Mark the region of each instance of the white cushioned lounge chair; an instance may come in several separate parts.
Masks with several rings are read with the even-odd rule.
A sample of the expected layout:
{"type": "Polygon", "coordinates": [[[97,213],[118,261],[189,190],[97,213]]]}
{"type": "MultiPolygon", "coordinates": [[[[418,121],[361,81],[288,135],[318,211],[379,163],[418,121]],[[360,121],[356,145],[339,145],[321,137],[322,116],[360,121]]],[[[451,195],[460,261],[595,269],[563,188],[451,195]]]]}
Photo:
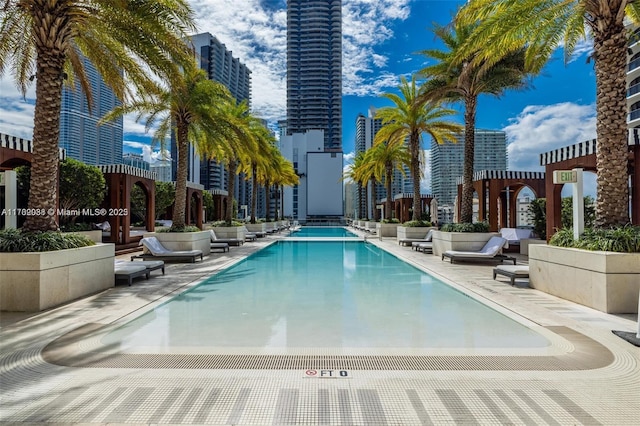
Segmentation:
{"type": "Polygon", "coordinates": [[[245,243],[244,242],[244,241],[237,238],[218,238],[214,230],[212,229],[210,230],[211,238],[211,242],[214,243],[226,243],[230,246],[239,246],[245,243]]]}
{"type": "Polygon", "coordinates": [[[513,261],[514,265],[516,264],[516,259],[502,254],[501,253],[502,248],[507,244],[507,240],[501,237],[493,236],[479,251],[459,251],[449,250],[442,253],[442,260],[449,258],[452,264],[456,261],[481,261],[485,260],[502,262],[505,260],[513,261]]]}
{"type": "Polygon", "coordinates": [[[148,252],[136,256],[132,256],[130,260],[139,259],[152,259],[168,261],[175,260],[188,260],[193,263],[194,263],[197,257],[203,260],[203,254],[201,250],[193,250],[175,251],[165,248],[156,237],[145,237],[140,242],[148,252]]]}
{"type": "Polygon", "coordinates": [[[432,242],[433,231],[434,230],[430,229],[423,238],[410,238],[402,239],[398,240],[398,244],[405,246],[411,245],[414,250],[416,246],[415,247],[414,243],[432,242]]]}
{"type": "Polygon", "coordinates": [[[493,279],[495,280],[497,275],[504,275],[510,279],[510,283],[513,287],[515,284],[515,280],[519,278],[529,278],[529,265],[497,265],[493,270],[493,279]]]}

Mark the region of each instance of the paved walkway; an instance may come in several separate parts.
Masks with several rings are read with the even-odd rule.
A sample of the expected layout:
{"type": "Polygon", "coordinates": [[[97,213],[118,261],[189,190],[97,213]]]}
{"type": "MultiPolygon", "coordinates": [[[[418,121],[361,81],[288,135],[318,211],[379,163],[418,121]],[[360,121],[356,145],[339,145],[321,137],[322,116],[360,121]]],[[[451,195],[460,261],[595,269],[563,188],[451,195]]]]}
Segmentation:
{"type": "Polygon", "coordinates": [[[640,350],[612,334],[611,330],[635,331],[636,315],[612,316],[527,288],[522,280],[513,288],[504,276],[492,281],[491,265],[453,264],[397,245],[394,239],[370,239],[370,242],[437,276],[472,297],[480,298],[510,316],[515,312],[557,336],[552,353],[529,356],[501,356],[500,350],[472,365],[456,356],[441,356],[432,368],[414,370],[392,369],[349,369],[345,378],[339,376],[326,379],[310,376],[305,369],[278,369],[255,366],[251,369],[223,369],[194,364],[189,368],[151,368],[159,361],[147,355],[146,364],[128,368],[116,365],[108,368],[61,366],[74,365],[74,351],[82,352],[88,345],[81,340],[65,345],[70,333],[98,324],[111,324],[135,312],[147,310],[194,285],[208,275],[234,263],[278,238],[272,236],[221,254],[213,254],[200,264],[170,264],[164,277],[154,270],[151,281],[137,280],[132,287],[119,286],[95,296],[38,315],[0,314],[0,423],[97,423],[274,425],[298,424],[319,425],[546,424],[638,425],[640,417],[640,350]],[[544,355],[560,359],[551,369],[529,368],[544,355]],[[48,360],[58,357],[55,365],[44,360],[43,349],[58,338],[59,347],[49,345],[48,360]]]}

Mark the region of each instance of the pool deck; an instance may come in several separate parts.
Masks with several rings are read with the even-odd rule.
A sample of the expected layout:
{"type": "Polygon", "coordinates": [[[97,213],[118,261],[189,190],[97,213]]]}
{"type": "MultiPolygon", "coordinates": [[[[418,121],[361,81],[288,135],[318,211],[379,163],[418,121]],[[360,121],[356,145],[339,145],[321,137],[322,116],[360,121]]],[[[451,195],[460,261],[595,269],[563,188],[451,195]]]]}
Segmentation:
{"type": "MultiPolygon", "coordinates": [[[[279,369],[268,364],[241,364],[260,360],[242,360],[235,369],[213,368],[200,359],[183,357],[194,364],[170,368],[151,355],[134,365],[118,363],[106,356],[83,365],[84,340],[73,340],[74,334],[90,335],[93,329],[118,322],[128,315],[144,311],[195,285],[213,272],[224,269],[282,236],[276,235],[211,255],[202,262],[167,264],[166,276],[153,272],[150,280],[136,280],[132,286],[120,285],[99,294],[38,314],[0,313],[0,423],[116,424],[333,425],[538,424],[638,425],[640,417],[640,349],[613,335],[612,330],[635,332],[637,315],[609,315],[526,287],[526,280],[518,280],[513,288],[505,276],[492,280],[492,265],[442,262],[438,257],[399,246],[394,238],[367,238],[371,242],[476,298],[485,299],[507,314],[516,313],[539,326],[558,333],[561,343],[557,364],[547,362],[543,355],[511,356],[509,350],[497,350],[490,356],[449,356],[441,352],[430,368],[402,369],[387,367],[347,368],[347,377],[317,369],[311,356],[307,367],[279,369]]],[[[332,356],[332,350],[324,350],[323,356],[332,356]]],[[[519,263],[526,263],[526,257],[519,257],[519,263]]]]}

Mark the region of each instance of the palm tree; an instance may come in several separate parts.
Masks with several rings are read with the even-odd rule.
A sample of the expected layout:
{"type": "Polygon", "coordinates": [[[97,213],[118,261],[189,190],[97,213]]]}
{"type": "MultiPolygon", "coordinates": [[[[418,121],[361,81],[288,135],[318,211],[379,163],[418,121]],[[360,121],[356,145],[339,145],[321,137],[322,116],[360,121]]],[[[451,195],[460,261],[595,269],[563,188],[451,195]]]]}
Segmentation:
{"type": "Polygon", "coordinates": [[[465,130],[464,141],[463,185],[460,222],[471,223],[473,215],[473,183],[475,140],[475,121],[478,96],[484,94],[499,96],[507,89],[523,88],[527,86],[527,74],[524,69],[524,52],[521,48],[488,65],[483,61],[477,62],[473,60],[477,52],[472,52],[461,60],[459,53],[471,35],[476,25],[462,25],[457,21],[453,27],[436,26],[434,32],[443,42],[448,50],[424,50],[422,54],[437,61],[434,65],[428,66],[419,72],[430,79],[424,85],[423,97],[463,103],[465,108],[464,117],[465,130]]]}
{"type": "Polygon", "coordinates": [[[363,203],[359,200],[358,211],[358,215],[355,219],[367,217],[366,212],[367,186],[367,181],[369,180],[362,181],[358,179],[358,170],[361,168],[364,161],[365,152],[359,151],[355,156],[352,163],[348,167],[343,176],[343,180],[349,179],[357,184],[358,188],[358,192],[360,200],[366,200],[363,203]]]}
{"type": "Polygon", "coordinates": [[[219,144],[215,143],[209,148],[205,149],[211,159],[215,159],[226,164],[228,175],[228,188],[229,198],[225,215],[225,221],[230,225],[233,219],[233,204],[235,189],[235,177],[239,172],[242,164],[250,163],[252,155],[258,151],[255,134],[252,131],[251,126],[254,119],[249,112],[249,107],[246,101],[238,103],[234,99],[220,104],[221,118],[230,134],[227,135],[226,143],[219,144]]]}
{"type": "Polygon", "coordinates": [[[149,94],[137,100],[125,103],[105,116],[105,121],[120,115],[134,112],[138,112],[138,119],[145,117],[147,129],[158,122],[157,129],[154,134],[154,139],[164,148],[167,136],[173,132],[177,147],[177,162],[175,200],[173,211],[173,219],[172,230],[182,230],[185,226],[188,146],[192,143],[202,157],[211,156],[213,152],[219,152],[225,149],[231,150],[234,146],[234,128],[229,122],[223,106],[234,101],[229,92],[222,84],[209,80],[205,72],[197,68],[194,62],[184,66],[182,73],[175,73],[168,89],[157,87],[153,96],[149,94]]]}
{"type": "MultiPolygon", "coordinates": [[[[134,2],[115,2],[111,0],[4,0],[0,13],[0,77],[9,69],[24,96],[30,80],[36,79],[36,100],[34,113],[33,158],[28,208],[35,211],[50,212],[56,210],[58,193],[58,151],[59,123],[62,89],[65,78],[71,83],[77,81],[82,88],[90,106],[92,101],[89,83],[82,62],[82,55],[90,60],[119,99],[123,100],[134,89],[144,92],[152,83],[142,63],[147,64],[153,72],[165,77],[173,75],[190,54],[183,39],[194,28],[191,10],[186,0],[138,0],[134,2]]],[[[56,215],[44,214],[28,217],[23,227],[27,231],[58,230],[56,215]]]]}
{"type": "Polygon", "coordinates": [[[637,23],[640,19],[640,3],[629,0],[578,0],[574,1],[554,0],[475,0],[462,7],[456,19],[463,23],[481,22],[465,45],[465,52],[476,51],[480,54],[475,60],[492,62],[510,52],[526,47],[526,65],[538,69],[547,60],[562,42],[565,52],[565,58],[570,58],[578,41],[589,38],[593,43],[592,59],[595,59],[597,132],[597,184],[596,227],[609,227],[629,223],[628,188],[628,168],[626,82],[627,37],[624,20],[627,16],[637,23]]]}
{"type": "MultiPolygon", "coordinates": [[[[275,153],[275,161],[276,165],[272,170],[273,172],[271,180],[276,187],[278,193],[280,193],[284,186],[291,186],[299,184],[299,177],[296,173],[292,163],[288,160],[276,148],[275,153]]],[[[280,207],[279,205],[280,197],[276,197],[276,220],[283,218],[284,206],[280,207]],[[280,214],[278,218],[278,210],[280,214]]]]}
{"type": "Polygon", "coordinates": [[[385,214],[385,220],[392,220],[392,183],[394,170],[397,170],[404,174],[405,170],[403,166],[410,166],[411,160],[410,155],[405,144],[392,144],[385,140],[381,140],[376,134],[374,141],[374,146],[365,152],[365,163],[372,169],[377,181],[384,181],[386,193],[385,214]]]}
{"type": "Polygon", "coordinates": [[[242,170],[248,178],[252,178],[251,215],[251,224],[256,223],[257,197],[257,193],[258,185],[264,183],[264,171],[269,165],[274,154],[272,148],[274,148],[276,141],[275,137],[271,132],[261,121],[251,116],[249,119],[249,127],[254,139],[256,143],[257,151],[249,153],[247,160],[242,166],[242,170]]]}
{"type": "Polygon", "coordinates": [[[353,178],[355,181],[362,182],[363,186],[371,185],[371,205],[370,207],[372,214],[371,220],[377,220],[377,211],[376,206],[377,194],[377,190],[376,186],[377,182],[376,174],[373,168],[369,165],[366,151],[362,156],[362,161],[356,166],[354,162],[353,173],[353,178]]]}
{"type": "Polygon", "coordinates": [[[428,134],[438,143],[456,142],[455,135],[461,133],[462,127],[458,124],[444,120],[449,116],[455,114],[455,111],[441,107],[439,101],[428,101],[422,97],[416,86],[416,77],[412,76],[411,83],[407,82],[406,78],[402,77],[399,89],[401,96],[394,93],[382,94],[396,105],[392,107],[379,108],[375,116],[382,119],[382,127],[376,136],[393,144],[404,144],[407,139],[411,161],[410,170],[413,180],[413,220],[420,220],[422,215],[420,192],[420,181],[422,176],[421,159],[421,146],[424,132],[428,134]]]}

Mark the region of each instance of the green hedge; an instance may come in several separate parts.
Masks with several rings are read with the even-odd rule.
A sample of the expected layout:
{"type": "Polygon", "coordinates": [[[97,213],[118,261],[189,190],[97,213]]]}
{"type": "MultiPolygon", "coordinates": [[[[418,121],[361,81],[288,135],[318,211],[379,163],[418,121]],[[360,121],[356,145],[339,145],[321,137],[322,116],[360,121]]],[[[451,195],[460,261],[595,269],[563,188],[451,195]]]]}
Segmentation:
{"type": "Polygon", "coordinates": [[[156,232],[161,233],[178,232],[182,233],[191,232],[197,232],[201,231],[198,227],[194,226],[185,226],[181,228],[173,227],[173,226],[169,228],[161,228],[157,230],[156,231],[156,232]]]}
{"type": "Polygon", "coordinates": [[[474,223],[454,223],[446,224],[442,225],[440,230],[446,232],[455,232],[476,233],[480,233],[489,232],[489,224],[486,222],[478,222],[474,223]]]}
{"type": "Polygon", "coordinates": [[[577,241],[573,239],[573,228],[563,228],[553,235],[549,242],[550,245],[583,249],[594,251],[607,251],[625,253],[633,253],[640,252],[640,226],[627,225],[623,227],[611,229],[605,229],[587,228],[577,241]]]}
{"type": "Polygon", "coordinates": [[[87,237],[83,235],[70,233],[64,233],[56,231],[38,232],[25,232],[15,229],[0,230],[0,252],[39,252],[54,251],[73,248],[77,248],[95,245],[95,243],[87,237]]]}
{"type": "Polygon", "coordinates": [[[430,221],[418,220],[414,221],[408,221],[403,223],[402,226],[407,227],[432,227],[433,225],[430,221]]]}

